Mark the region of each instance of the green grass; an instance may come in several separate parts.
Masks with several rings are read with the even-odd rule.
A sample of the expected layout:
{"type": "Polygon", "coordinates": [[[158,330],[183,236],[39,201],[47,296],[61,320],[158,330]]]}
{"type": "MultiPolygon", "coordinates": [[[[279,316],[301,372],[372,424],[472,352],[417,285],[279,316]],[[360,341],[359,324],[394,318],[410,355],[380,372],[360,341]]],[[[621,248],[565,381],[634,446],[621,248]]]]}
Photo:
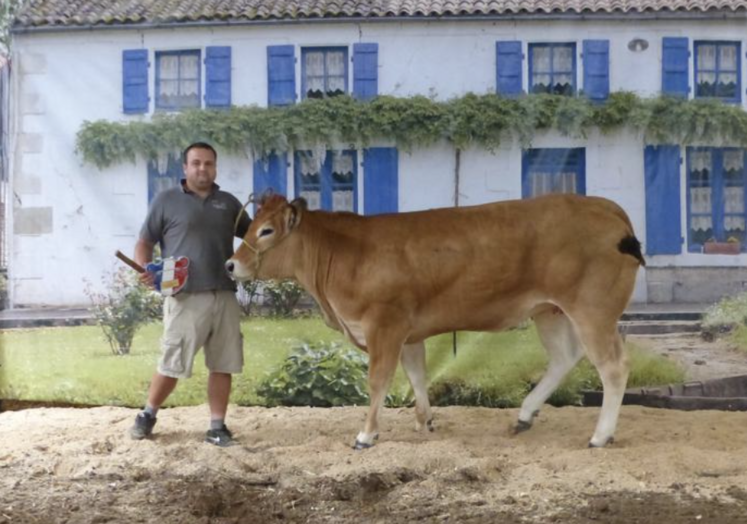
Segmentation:
{"type": "Polygon", "coordinates": [[[738,350],[746,354],[747,354],[747,327],[743,324],[741,324],[736,326],[734,330],[729,335],[730,340],[734,343],[738,350]]]}
{"type": "MultiPolygon", "coordinates": [[[[114,405],[139,406],[144,402],[148,385],[158,358],[161,327],[160,323],[145,326],[136,335],[130,356],[113,356],[99,327],[42,328],[30,330],[11,330],[0,332],[0,398],[114,405]]],[[[457,356],[453,355],[451,334],[435,337],[427,342],[428,375],[431,383],[462,382],[472,388],[485,389],[492,396],[502,399],[501,405],[519,405],[531,384],[540,379],[547,364],[534,327],[498,333],[459,333],[457,356]]],[[[292,348],[303,343],[330,343],[336,341],[350,346],[341,335],[326,327],[319,318],[280,320],[252,318],[241,323],[245,339],[245,371],[234,379],[232,402],[244,405],[262,404],[255,390],[267,372],[279,366],[292,348]]],[[[666,359],[632,348],[630,387],[679,382],[685,377],[683,371],[666,359]]],[[[192,379],[181,381],[166,405],[197,405],[205,402],[207,374],[201,355],[197,356],[192,379]]],[[[578,401],[578,390],[587,387],[597,387],[599,383],[596,371],[584,360],[572,373],[550,401],[556,404],[572,403],[578,401]]],[[[404,374],[399,367],[391,392],[400,403],[412,397],[404,374]]]]}

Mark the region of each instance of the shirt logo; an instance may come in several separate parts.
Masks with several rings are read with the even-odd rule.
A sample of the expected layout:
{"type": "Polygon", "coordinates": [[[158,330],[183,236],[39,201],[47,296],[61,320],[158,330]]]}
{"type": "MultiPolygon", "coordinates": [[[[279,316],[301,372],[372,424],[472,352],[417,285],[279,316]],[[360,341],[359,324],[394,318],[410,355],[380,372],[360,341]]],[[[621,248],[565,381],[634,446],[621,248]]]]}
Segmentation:
{"type": "Polygon", "coordinates": [[[225,202],[217,201],[213,201],[212,204],[213,208],[216,209],[223,210],[227,210],[228,206],[225,202]]]}

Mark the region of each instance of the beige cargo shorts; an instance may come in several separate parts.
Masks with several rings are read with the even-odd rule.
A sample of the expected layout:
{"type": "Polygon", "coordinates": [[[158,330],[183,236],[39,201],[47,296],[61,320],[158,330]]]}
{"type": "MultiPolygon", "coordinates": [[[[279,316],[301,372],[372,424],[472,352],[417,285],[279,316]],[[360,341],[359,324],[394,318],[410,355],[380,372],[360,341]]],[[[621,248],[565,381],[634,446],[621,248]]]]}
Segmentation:
{"type": "Polygon", "coordinates": [[[191,376],[194,359],[200,348],[204,348],[205,364],[209,371],[232,374],[241,373],[243,366],[243,338],[240,328],[240,307],[233,291],[207,291],[194,293],[183,293],[166,298],[164,304],[164,332],[162,340],[162,353],[158,366],[158,372],[163,375],[175,378],[187,378],[191,376]]]}

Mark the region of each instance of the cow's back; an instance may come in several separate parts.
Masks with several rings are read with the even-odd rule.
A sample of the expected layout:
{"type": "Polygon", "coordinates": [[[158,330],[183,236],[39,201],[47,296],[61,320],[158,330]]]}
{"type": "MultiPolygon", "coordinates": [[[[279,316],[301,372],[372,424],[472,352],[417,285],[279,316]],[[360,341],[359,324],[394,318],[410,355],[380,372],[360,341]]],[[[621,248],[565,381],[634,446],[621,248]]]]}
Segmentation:
{"type": "Polygon", "coordinates": [[[524,319],[531,308],[542,303],[562,303],[569,300],[585,277],[632,272],[633,278],[639,261],[619,250],[620,241],[633,235],[629,219],[619,206],[603,198],[572,195],[552,195],[533,199],[502,202],[455,209],[450,208],[368,217],[330,213],[309,213],[310,225],[324,232],[319,238],[325,238],[334,254],[327,294],[355,316],[355,310],[376,302],[396,304],[420,326],[416,339],[456,329],[470,330],[500,329],[524,319]]]}

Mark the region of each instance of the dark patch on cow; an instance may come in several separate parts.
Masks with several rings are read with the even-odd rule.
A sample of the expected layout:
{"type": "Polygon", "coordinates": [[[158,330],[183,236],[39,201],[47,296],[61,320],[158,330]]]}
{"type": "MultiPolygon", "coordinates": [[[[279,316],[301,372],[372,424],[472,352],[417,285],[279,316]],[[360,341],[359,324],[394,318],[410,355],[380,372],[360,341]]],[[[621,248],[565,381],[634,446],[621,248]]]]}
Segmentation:
{"type": "Polygon", "coordinates": [[[635,236],[629,235],[621,239],[618,244],[618,248],[621,253],[630,255],[637,259],[641,266],[647,266],[641,251],[641,243],[635,236]]]}

